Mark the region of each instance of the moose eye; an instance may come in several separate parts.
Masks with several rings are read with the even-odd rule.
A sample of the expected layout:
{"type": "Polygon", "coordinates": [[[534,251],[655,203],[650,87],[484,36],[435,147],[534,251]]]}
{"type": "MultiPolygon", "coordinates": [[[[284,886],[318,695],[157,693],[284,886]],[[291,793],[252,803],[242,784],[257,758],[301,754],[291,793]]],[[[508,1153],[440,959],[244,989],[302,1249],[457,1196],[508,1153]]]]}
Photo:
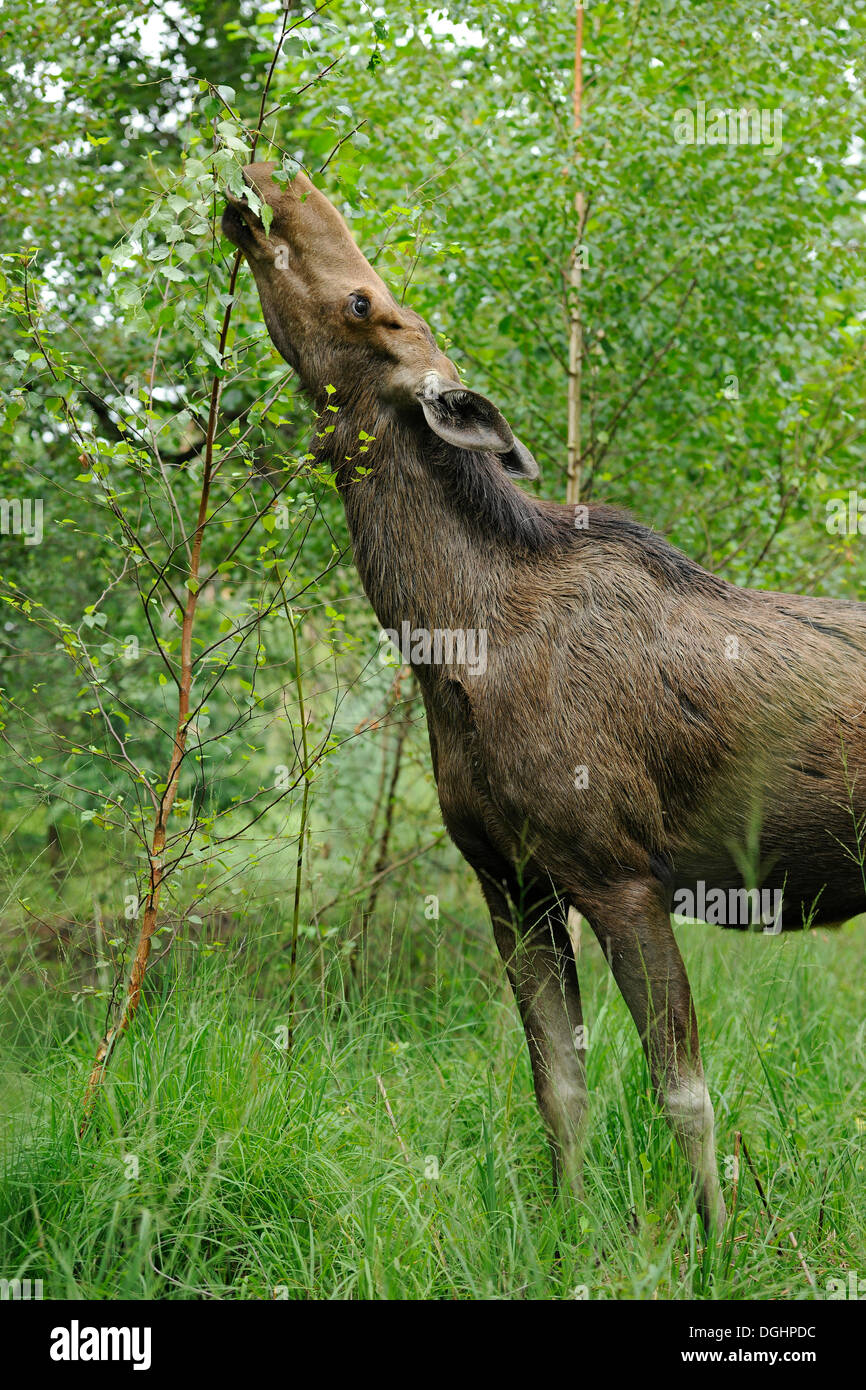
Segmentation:
{"type": "Polygon", "coordinates": [[[353,317],[363,320],[369,316],[371,306],[369,298],[362,294],[354,294],[350,296],[349,305],[350,312],[353,317]]]}

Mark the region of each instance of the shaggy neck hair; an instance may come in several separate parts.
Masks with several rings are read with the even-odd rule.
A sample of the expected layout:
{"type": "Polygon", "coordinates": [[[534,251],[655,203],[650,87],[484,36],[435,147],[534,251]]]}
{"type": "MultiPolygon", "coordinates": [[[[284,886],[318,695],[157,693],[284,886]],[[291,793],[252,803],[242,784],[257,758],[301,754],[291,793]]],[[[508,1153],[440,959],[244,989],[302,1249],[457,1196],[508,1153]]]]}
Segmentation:
{"type": "Polygon", "coordinates": [[[334,419],[334,432],[320,440],[317,457],[333,469],[344,503],[357,566],[369,598],[384,627],[397,627],[404,619],[419,627],[478,627],[494,616],[513,567],[571,542],[570,510],[534,499],[515,485],[494,453],[464,451],[442,441],[423,423],[382,412],[374,421],[344,407],[334,419]],[[362,428],[375,438],[361,454],[358,418],[366,419],[362,428]]]}
{"type": "Polygon", "coordinates": [[[589,548],[607,553],[611,562],[626,560],[654,581],[682,593],[690,591],[735,601],[737,590],[675,549],[662,537],[612,506],[590,506],[585,527],[576,526],[574,508],[534,498],[512,482],[496,453],[464,451],[441,440],[424,422],[371,408],[370,402],[359,398],[325,419],[334,431],[320,435],[316,458],[333,469],[344,503],[360,577],[383,627],[397,627],[404,619],[419,627],[476,627],[496,620],[516,568],[571,554],[574,561],[589,548]],[[374,439],[361,439],[361,428],[374,439]]]}

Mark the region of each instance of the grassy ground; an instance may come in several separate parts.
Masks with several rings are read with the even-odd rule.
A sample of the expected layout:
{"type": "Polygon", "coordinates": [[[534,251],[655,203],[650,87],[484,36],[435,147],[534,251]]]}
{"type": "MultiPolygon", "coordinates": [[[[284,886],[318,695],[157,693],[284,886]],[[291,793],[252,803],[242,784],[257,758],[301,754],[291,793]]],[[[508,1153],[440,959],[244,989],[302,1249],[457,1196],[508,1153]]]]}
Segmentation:
{"type": "Polygon", "coordinates": [[[91,999],[72,1003],[60,983],[43,989],[23,966],[13,981],[1,1024],[4,1057],[0,1275],[43,1279],[46,1297],[421,1299],[610,1298],[806,1299],[825,1296],[827,1280],[866,1270],[863,1167],[866,934],[853,928],[772,939],[689,925],[678,931],[697,1001],[727,1201],[735,1129],[742,1131],[776,1223],[770,1224],[745,1164],[739,1178],[736,1216],[719,1246],[704,1251],[682,1162],[651,1099],[636,1036],[595,944],[586,944],[580,966],[590,1038],[588,1063],[594,1105],[583,1204],[552,1205],[547,1154],[535,1108],[522,1034],[496,959],[475,924],[462,940],[456,928],[420,969],[412,939],[341,1009],[333,983],[306,980],[305,1011],[291,1058],[284,1052],[287,994],[284,966],[257,964],[248,945],[231,953],[181,953],[153,979],[148,1004],[116,1055],[94,1125],[81,1143],[76,1136],[82,1089],[100,1019],[91,999]]]}

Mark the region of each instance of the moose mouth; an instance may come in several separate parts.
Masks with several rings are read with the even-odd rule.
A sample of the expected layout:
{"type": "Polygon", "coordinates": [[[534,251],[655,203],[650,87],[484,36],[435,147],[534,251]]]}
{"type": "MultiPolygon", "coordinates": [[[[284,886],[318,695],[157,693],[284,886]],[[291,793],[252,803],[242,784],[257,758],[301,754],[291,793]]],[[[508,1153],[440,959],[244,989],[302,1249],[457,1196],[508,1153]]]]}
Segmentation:
{"type": "Polygon", "coordinates": [[[246,200],[227,193],[226,202],[221,224],[223,233],[228,239],[245,252],[254,246],[258,237],[264,236],[264,228],[260,219],[247,204],[246,200]]]}
{"type": "Polygon", "coordinates": [[[242,249],[247,230],[246,224],[239,210],[233,203],[227,202],[222,215],[221,226],[223,234],[235,245],[242,249]]]}
{"type": "Polygon", "coordinates": [[[298,351],[274,299],[267,265],[273,262],[273,255],[261,221],[243,200],[228,194],[221,221],[222,233],[244,254],[257,280],[263,316],[272,342],[286,362],[298,373],[300,365],[298,351]]]}

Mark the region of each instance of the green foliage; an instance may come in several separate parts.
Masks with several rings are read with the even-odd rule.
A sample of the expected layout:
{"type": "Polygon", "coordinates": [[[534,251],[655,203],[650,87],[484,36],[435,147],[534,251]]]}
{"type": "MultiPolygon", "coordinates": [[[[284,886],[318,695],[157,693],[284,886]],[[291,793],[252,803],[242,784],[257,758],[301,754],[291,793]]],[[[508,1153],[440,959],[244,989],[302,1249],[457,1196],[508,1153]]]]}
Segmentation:
{"type": "MultiPolygon", "coordinates": [[[[595,1055],[625,1069],[625,1099],[609,1095],[572,1262],[553,1270],[558,1221],[543,1214],[548,1194],[522,1048],[488,967],[463,935],[481,916],[453,852],[437,845],[439,820],[420,718],[399,738],[408,696],[378,653],[377,626],[360,591],[333,482],[310,467],[310,414],[265,333],[250,273],[219,234],[219,213],[250,152],[308,169],[335,200],[383,277],[427,318],[469,382],[495,399],[541,462],[543,495],[563,498],[576,194],[589,208],[580,247],[584,496],[628,506],[699,560],[739,582],[860,597],[866,569],[863,535],[829,531],[827,503],[863,486],[862,74],[866,5],[715,3],[586,6],[581,133],[573,129],[574,7],[570,0],[452,0],[445,8],[404,0],[369,6],[334,0],[306,22],[298,5],[127,0],[42,6],[7,0],[3,13],[0,304],[0,731],[5,769],[0,831],[0,929],[5,957],[58,996],[78,996],[37,1096],[22,1060],[21,1083],[43,1159],[12,1154],[7,1273],[35,1256],[20,1194],[32,1192],[48,1230],[53,1291],[261,1295],[280,1282],[294,1295],[542,1296],[597,1279],[596,1255],[633,1205],[645,1223],[634,1242],[622,1235],[604,1279],[606,1295],[784,1295],[792,1275],[761,1236],[710,1270],[695,1256],[690,1212],[669,1213],[679,1183],[651,1189],[667,1141],[648,1103],[633,1041],[616,1031],[595,1055]],[[176,995],[189,1010],[133,1039],[110,1092],[113,1143],[146,1156],[146,1175],[134,1193],[72,1141],[71,1114],[100,1014],[122,981],[151,867],[148,847],[175,740],[184,602],[195,597],[191,738],[168,828],[171,874],[156,946],[180,951],[176,995]],[[283,1129],[285,1069],[264,1041],[289,982],[263,976],[261,1017],[241,1002],[250,981],[186,972],[188,957],[224,955],[208,924],[222,920],[286,949],[299,847],[302,852],[301,956],[374,980],[397,951],[424,968],[423,900],[441,892],[447,923],[436,1002],[385,991],[335,1029],[309,996],[289,1131],[283,1129]],[[764,143],[683,143],[681,132],[700,107],[767,115],[764,143]],[[382,1075],[413,1158],[457,1142],[439,1195],[407,1172],[369,1076],[382,1075]],[[378,905],[368,957],[357,949],[357,900],[369,904],[379,862],[400,867],[378,905]],[[214,467],[198,578],[189,561],[209,457],[214,467]],[[205,1174],[209,1206],[188,1186],[185,1163],[205,1174]],[[225,990],[213,1013],[201,979],[225,990]]],[[[785,1208],[822,1269],[863,1260],[853,1187],[855,1102],[832,1038],[859,1034],[841,954],[811,938],[790,981],[722,969],[703,1029],[727,1099],[722,1124],[760,1135],[785,1208]],[[766,1093],[737,1092],[732,1077],[756,1073],[751,1046],[778,1068],[766,1093]],[[729,1001],[753,986],[754,1035],[744,1036],[729,1001]],[[780,1016],[788,1060],[763,1036],[759,1005],[780,1016]],[[806,1010],[804,981],[820,959],[823,991],[806,1010]]],[[[24,1058],[45,1048],[45,1029],[16,1036],[24,1058]]],[[[617,1009],[596,978],[597,1009],[617,1009]]]]}
{"type": "MultiPolygon", "coordinates": [[[[580,305],[584,350],[582,445],[585,495],[626,504],[701,560],[743,582],[854,594],[865,570],[859,538],[827,533],[826,503],[858,486],[863,393],[861,167],[852,141],[864,100],[854,61],[864,35],[864,5],[851,4],[843,17],[799,4],[623,8],[598,2],[587,8],[581,136],[572,130],[573,7],[564,0],[523,4],[460,0],[443,10],[396,2],[379,11],[334,0],[311,22],[294,15],[273,73],[257,152],[317,171],[387,280],[427,316],[471,382],[501,402],[542,463],[542,490],[563,496],[569,303],[565,274],[574,243],[574,194],[588,199],[580,305]],[[677,123],[700,104],[765,111],[779,142],[759,144],[680,144],[677,123]]],[[[179,541],[194,519],[209,398],[215,378],[222,389],[216,512],[226,541],[252,530],[231,561],[212,551],[214,580],[195,640],[216,674],[237,666],[238,690],[219,680],[202,718],[225,730],[244,703],[263,649],[287,657],[281,619],[262,636],[256,661],[233,663],[219,639],[261,617],[259,585],[286,563],[285,530],[304,543],[291,552],[292,582],[314,598],[304,608],[310,643],[336,651],[341,684],[357,691],[375,644],[375,629],[349,566],[332,562],[346,548],[342,517],[327,479],[301,479],[310,418],[266,338],[245,266],[230,297],[231,252],[217,234],[224,188],[238,191],[284,10],[186,2],[177,19],[137,2],[31,10],[18,0],[5,11],[15,52],[0,81],[14,136],[3,145],[4,290],[6,308],[0,496],[44,501],[46,538],[40,548],[3,535],[0,568],[8,620],[0,632],[7,737],[18,752],[20,805],[61,815],[51,791],[72,746],[105,752],[112,741],[79,668],[84,639],[95,673],[113,682],[114,707],[142,714],[134,733],[148,768],[163,760],[166,692],[140,614],[145,565],[129,530],[133,512],[145,538],[166,538],[167,578],[180,581],[179,541]],[[117,653],[135,637],[143,660],[118,667],[117,653]],[[231,308],[227,358],[219,352],[220,322],[231,308]],[[58,747],[36,732],[63,729],[58,747]]],[[[71,754],[79,791],[65,793],[78,814],[94,812],[93,788],[119,791],[93,754],[71,754]]],[[[208,795],[227,803],[224,769],[251,755],[260,777],[282,759],[220,750],[215,732],[208,795]]],[[[345,734],[374,706],[348,698],[345,734]]]]}

